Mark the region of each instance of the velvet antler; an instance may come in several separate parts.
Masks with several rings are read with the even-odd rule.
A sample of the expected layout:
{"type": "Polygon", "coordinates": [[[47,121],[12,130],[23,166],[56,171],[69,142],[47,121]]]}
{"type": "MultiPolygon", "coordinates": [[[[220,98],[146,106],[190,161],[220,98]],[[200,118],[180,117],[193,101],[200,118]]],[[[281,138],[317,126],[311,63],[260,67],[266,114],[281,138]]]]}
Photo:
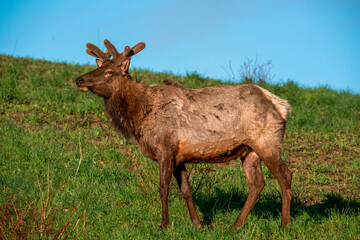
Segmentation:
{"type": "Polygon", "coordinates": [[[98,58],[104,61],[110,59],[110,54],[106,53],[105,53],[102,51],[95,45],[91,43],[87,43],[86,46],[87,47],[86,52],[90,55],[94,57],[98,58]]]}
{"type": "Polygon", "coordinates": [[[137,44],[133,47],[131,48],[128,46],[125,47],[123,52],[119,53],[115,47],[109,40],[105,39],[104,42],[105,47],[106,45],[106,49],[105,53],[99,49],[96,45],[89,43],[86,44],[87,49],[86,50],[87,53],[92,56],[102,60],[102,61],[106,60],[110,60],[111,55],[113,57],[112,60],[122,65],[122,70],[127,71],[129,67],[130,61],[130,57],[136,54],[145,48],[145,43],[141,42],[137,44]]]}
{"type": "Polygon", "coordinates": [[[117,50],[115,47],[109,40],[105,39],[104,42],[104,44],[111,55],[112,57],[113,55],[113,59],[115,59],[121,57],[121,55],[117,50]]]}
{"type": "Polygon", "coordinates": [[[146,46],[144,42],[139,42],[139,43],[132,47],[129,54],[129,57],[134,55],[136,54],[145,48],[145,46],[146,46]]]}
{"type": "Polygon", "coordinates": [[[129,45],[125,47],[123,53],[119,53],[115,47],[109,40],[105,39],[104,41],[104,45],[105,45],[107,49],[113,57],[113,59],[117,61],[121,61],[121,62],[125,60],[125,58],[130,57],[136,54],[145,48],[145,44],[144,42],[140,42],[130,49],[129,45]]]}

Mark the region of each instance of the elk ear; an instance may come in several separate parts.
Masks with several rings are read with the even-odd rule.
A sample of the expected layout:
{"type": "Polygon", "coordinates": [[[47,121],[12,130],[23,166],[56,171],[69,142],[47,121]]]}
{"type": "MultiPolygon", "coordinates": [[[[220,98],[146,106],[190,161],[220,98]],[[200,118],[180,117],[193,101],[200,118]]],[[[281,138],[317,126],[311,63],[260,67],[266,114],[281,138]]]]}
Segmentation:
{"type": "Polygon", "coordinates": [[[100,59],[96,59],[96,63],[98,67],[101,67],[103,63],[100,59]]]}
{"type": "Polygon", "coordinates": [[[130,58],[126,58],[123,62],[121,66],[121,68],[122,72],[123,72],[127,73],[129,69],[130,63],[130,58]]]}

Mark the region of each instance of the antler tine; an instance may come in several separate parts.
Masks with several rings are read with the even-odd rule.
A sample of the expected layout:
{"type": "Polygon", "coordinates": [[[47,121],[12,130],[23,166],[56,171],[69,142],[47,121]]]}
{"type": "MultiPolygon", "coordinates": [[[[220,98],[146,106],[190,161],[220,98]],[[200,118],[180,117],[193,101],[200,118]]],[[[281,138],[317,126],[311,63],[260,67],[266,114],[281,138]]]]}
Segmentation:
{"type": "Polygon", "coordinates": [[[111,55],[112,56],[108,49],[106,49],[105,53],[110,60],[111,55]]]}
{"type": "Polygon", "coordinates": [[[102,51],[95,45],[91,43],[87,43],[86,45],[87,49],[86,51],[89,55],[102,59],[100,60],[105,60],[109,59],[109,58],[108,54],[107,54],[102,51]]]}
{"type": "Polygon", "coordinates": [[[129,57],[130,53],[130,49],[131,50],[129,46],[126,46],[124,49],[123,54],[125,57],[129,57]]]}
{"type": "Polygon", "coordinates": [[[131,54],[128,56],[132,56],[143,50],[145,47],[146,46],[144,42],[139,42],[139,43],[132,47],[131,50],[129,54],[131,54]]]}
{"type": "Polygon", "coordinates": [[[86,49],[86,53],[90,55],[91,56],[95,57],[96,58],[101,58],[98,56],[93,52],[89,49],[86,49]]]}
{"type": "Polygon", "coordinates": [[[105,39],[104,41],[104,45],[106,46],[108,52],[111,52],[109,53],[113,56],[114,60],[115,58],[119,58],[121,55],[117,50],[115,47],[109,40],[105,39]]]}

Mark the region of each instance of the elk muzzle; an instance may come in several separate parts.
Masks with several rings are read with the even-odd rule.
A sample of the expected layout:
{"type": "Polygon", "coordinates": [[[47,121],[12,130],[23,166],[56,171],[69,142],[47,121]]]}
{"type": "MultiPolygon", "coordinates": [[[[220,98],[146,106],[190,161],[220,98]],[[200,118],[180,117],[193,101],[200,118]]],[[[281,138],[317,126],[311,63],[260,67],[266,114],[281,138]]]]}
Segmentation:
{"type": "Polygon", "coordinates": [[[76,81],[76,85],[78,86],[80,90],[84,92],[89,91],[89,89],[86,85],[85,87],[85,82],[82,76],[81,76],[77,78],[76,81]]]}

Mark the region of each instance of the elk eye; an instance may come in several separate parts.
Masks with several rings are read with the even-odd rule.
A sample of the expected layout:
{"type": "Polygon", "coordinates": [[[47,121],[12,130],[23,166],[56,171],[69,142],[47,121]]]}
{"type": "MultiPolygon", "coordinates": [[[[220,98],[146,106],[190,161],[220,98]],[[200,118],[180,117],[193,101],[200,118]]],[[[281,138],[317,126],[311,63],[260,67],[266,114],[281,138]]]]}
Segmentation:
{"type": "Polygon", "coordinates": [[[105,71],[105,75],[106,75],[110,76],[114,74],[113,70],[107,70],[105,71]]]}

